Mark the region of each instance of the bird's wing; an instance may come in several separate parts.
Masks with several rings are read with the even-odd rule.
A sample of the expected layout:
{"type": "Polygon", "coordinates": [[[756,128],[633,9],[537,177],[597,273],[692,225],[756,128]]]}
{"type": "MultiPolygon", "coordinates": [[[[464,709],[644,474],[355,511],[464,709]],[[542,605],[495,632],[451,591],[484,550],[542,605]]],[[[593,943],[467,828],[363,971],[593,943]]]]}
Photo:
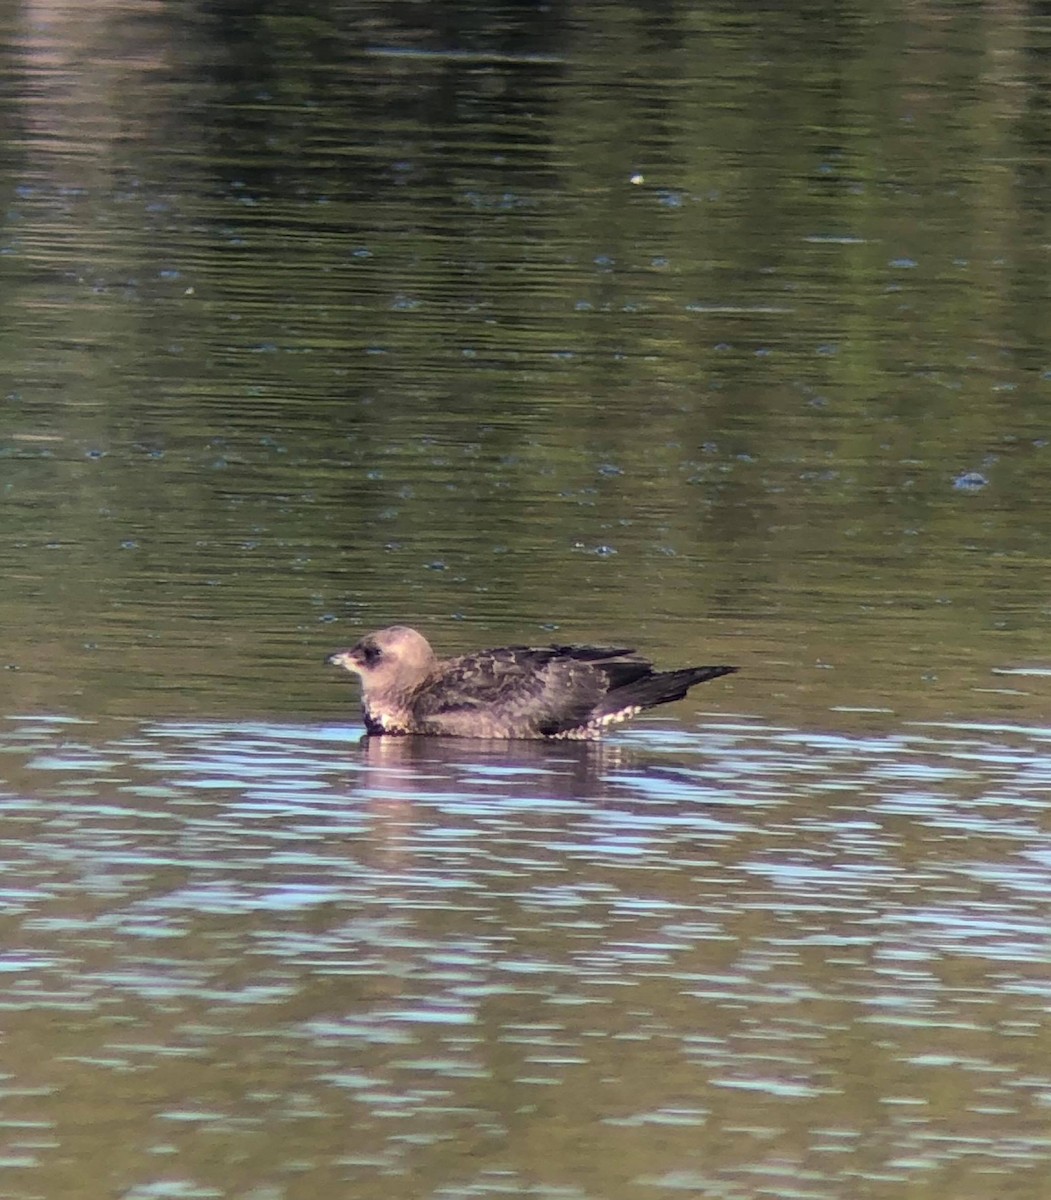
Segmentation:
{"type": "Polygon", "coordinates": [[[418,718],[447,730],[478,720],[494,730],[493,736],[521,736],[529,733],[551,735],[584,725],[610,685],[608,670],[602,667],[611,660],[640,669],[631,659],[632,650],[601,647],[539,647],[512,646],[463,656],[443,663],[441,675],[416,698],[415,707],[418,718]]]}

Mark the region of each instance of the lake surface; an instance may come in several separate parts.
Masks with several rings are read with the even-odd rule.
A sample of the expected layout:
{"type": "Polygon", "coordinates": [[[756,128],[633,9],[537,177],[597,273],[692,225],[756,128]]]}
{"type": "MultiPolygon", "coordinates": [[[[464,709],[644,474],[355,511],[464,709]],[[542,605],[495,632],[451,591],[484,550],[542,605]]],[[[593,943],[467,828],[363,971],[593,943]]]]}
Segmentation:
{"type": "Polygon", "coordinates": [[[164,1197],[632,1200],[666,1196],[963,1200],[1042,1195],[1051,1169],[1051,755],[1049,621],[1051,379],[1042,25],[1023,8],[837,6],[745,12],[735,5],[192,5],[29,3],[0,17],[0,757],[2,1086],[0,1196],[164,1197]],[[742,669],[590,746],[362,740],[355,686],[321,662],[332,649],[393,621],[420,626],[443,653],[512,641],[632,643],[664,665],[732,662],[742,669]]]}

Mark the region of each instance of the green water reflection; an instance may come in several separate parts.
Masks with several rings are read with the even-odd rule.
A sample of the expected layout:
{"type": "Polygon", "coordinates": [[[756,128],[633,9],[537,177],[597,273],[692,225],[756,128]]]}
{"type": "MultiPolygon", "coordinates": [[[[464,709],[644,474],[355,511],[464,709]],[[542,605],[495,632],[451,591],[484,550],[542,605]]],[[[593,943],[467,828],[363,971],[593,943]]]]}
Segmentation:
{"type": "MultiPolygon", "coordinates": [[[[603,3],[572,18],[495,6],[432,24],[438,10],[376,5],[293,18],[274,11],[115,9],[44,5],[8,19],[6,111],[13,130],[4,162],[0,352],[5,378],[0,566],[9,706],[73,712],[326,711],[342,700],[315,670],[336,616],[357,627],[412,620],[449,647],[547,635],[638,640],[657,655],[745,659],[739,706],[866,704],[962,714],[986,708],[993,670],[1042,659],[1048,536],[1046,252],[1032,59],[1039,35],[1019,14],[994,21],[978,11],[791,10],[750,14],[722,5],[646,11],[603,3]]],[[[1039,705],[1017,689],[995,704],[1039,705]]]]}

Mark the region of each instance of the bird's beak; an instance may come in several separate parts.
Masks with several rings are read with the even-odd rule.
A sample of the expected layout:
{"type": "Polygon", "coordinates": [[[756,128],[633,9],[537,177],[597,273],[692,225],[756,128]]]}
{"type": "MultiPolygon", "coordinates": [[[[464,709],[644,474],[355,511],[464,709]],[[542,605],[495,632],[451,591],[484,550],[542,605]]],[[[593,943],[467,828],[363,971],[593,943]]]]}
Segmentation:
{"type": "Polygon", "coordinates": [[[357,670],[359,665],[358,661],[355,657],[352,650],[342,649],[329,654],[324,660],[326,665],[338,666],[351,671],[357,670]]]}

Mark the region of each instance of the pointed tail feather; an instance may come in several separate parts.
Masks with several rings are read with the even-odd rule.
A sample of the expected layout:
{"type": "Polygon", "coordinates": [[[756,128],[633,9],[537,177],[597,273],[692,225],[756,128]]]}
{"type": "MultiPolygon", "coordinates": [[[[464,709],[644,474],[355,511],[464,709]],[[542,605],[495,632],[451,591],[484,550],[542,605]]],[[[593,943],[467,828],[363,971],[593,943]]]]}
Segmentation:
{"type": "Polygon", "coordinates": [[[684,698],[691,686],[735,672],[740,668],[722,665],[686,668],[663,672],[653,672],[622,686],[612,689],[593,710],[593,717],[598,718],[617,713],[629,708],[648,708],[684,698]]]}

